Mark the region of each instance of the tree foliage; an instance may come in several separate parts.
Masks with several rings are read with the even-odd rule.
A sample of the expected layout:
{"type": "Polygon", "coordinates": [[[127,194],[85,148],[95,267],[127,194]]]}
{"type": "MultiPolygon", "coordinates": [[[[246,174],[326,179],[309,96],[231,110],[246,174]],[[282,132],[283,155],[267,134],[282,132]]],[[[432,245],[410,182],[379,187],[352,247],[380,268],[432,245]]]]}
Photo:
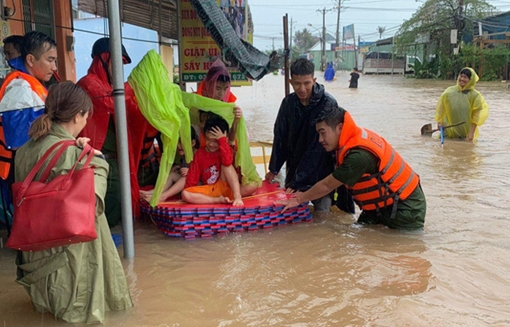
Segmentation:
{"type": "Polygon", "coordinates": [[[462,18],[460,15],[460,9],[458,6],[458,0],[427,0],[413,15],[410,19],[405,21],[401,26],[397,34],[399,43],[403,45],[413,44],[425,34],[430,34],[430,41],[441,41],[446,36],[449,44],[450,36],[450,30],[456,28],[460,25],[464,33],[472,33],[472,31],[468,30],[466,24],[475,20],[480,20],[494,13],[496,8],[488,3],[486,0],[465,0],[462,10],[462,18]]]}
{"type": "Polygon", "coordinates": [[[315,37],[311,33],[308,29],[304,28],[303,30],[297,31],[295,32],[294,39],[294,46],[293,52],[303,53],[307,51],[311,48],[318,42],[319,38],[315,37]]]}
{"type": "Polygon", "coordinates": [[[483,19],[496,13],[496,8],[490,4],[485,0],[464,0],[464,5],[460,9],[458,0],[427,0],[411,17],[402,24],[397,34],[396,40],[397,52],[404,53],[406,49],[417,44],[425,44],[425,54],[435,55],[433,57],[439,60],[433,66],[438,67],[440,76],[446,78],[458,69],[462,64],[462,58],[453,56],[453,51],[454,45],[451,44],[450,36],[452,29],[459,29],[458,34],[460,40],[472,37],[474,23],[483,19]]]}

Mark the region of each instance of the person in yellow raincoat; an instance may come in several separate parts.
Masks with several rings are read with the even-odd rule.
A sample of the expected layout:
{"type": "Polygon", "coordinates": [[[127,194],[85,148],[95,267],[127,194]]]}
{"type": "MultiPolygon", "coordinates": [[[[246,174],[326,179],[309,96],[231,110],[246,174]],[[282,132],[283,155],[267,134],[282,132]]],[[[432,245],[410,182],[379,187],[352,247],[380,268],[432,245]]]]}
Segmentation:
{"type": "Polygon", "coordinates": [[[468,141],[474,141],[478,136],[478,127],[484,123],[488,116],[489,112],[488,105],[482,95],[475,88],[476,82],[480,79],[472,68],[466,67],[461,70],[456,85],[447,88],[440,97],[436,107],[435,120],[438,124],[438,128],[441,126],[447,126],[463,122],[461,125],[445,129],[445,136],[449,138],[462,138],[468,141]]]}

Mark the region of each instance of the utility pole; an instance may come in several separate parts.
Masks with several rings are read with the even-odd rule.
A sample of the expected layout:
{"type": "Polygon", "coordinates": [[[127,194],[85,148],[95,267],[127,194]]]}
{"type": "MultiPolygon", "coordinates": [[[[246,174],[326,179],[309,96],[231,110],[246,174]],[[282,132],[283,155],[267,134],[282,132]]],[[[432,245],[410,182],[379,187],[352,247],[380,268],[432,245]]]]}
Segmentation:
{"type": "Polygon", "coordinates": [[[292,49],[292,45],[293,33],[293,20],[291,16],[290,31],[290,36],[289,45],[289,49],[292,49]]]}
{"type": "MultiPolygon", "coordinates": [[[[340,17],[342,0],[338,0],[337,13],[337,17],[336,36],[336,40],[335,42],[337,47],[339,47],[340,41],[340,31],[339,33],[340,27],[340,17]]],[[[338,57],[338,53],[336,48],[335,49],[335,59],[339,58],[338,57]]]]}
{"type": "Polygon", "coordinates": [[[325,20],[326,8],[321,9],[323,10],[317,10],[317,11],[322,13],[323,17],[322,39],[322,48],[321,61],[321,65],[320,70],[323,71],[325,70],[326,56],[326,48],[325,50],[326,44],[326,33],[325,20]]]}
{"type": "Polygon", "coordinates": [[[457,28],[457,45],[460,49],[460,43],[462,38],[463,22],[463,12],[464,0],[458,0],[458,9],[457,28]]]}
{"type": "Polygon", "coordinates": [[[321,9],[317,9],[317,13],[318,12],[322,13],[323,17],[323,24],[321,36],[322,42],[321,41],[322,46],[321,67],[320,66],[321,71],[324,71],[326,67],[326,30],[325,17],[326,13],[332,10],[333,9],[328,9],[325,8],[321,9]]]}
{"type": "Polygon", "coordinates": [[[462,33],[464,25],[463,22],[463,12],[464,0],[458,0],[458,5],[455,11],[454,16],[455,29],[457,30],[457,36],[456,40],[457,46],[460,50],[460,43],[462,39],[462,33]]]}

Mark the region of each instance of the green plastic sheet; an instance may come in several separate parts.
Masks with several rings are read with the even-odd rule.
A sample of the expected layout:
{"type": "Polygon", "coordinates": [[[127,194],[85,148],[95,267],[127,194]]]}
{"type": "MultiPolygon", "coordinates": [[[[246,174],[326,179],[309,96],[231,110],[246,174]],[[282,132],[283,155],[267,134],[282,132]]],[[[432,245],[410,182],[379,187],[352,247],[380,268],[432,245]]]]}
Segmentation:
{"type": "MultiPolygon", "coordinates": [[[[233,110],[234,103],[227,103],[193,94],[184,92],[170,80],[168,72],[160,57],[155,51],[151,49],[131,72],[128,80],[135,93],[138,104],[143,115],[154,127],[162,133],[163,150],[158,177],[150,204],[156,206],[175,159],[177,143],[180,137],[185,153],[186,161],[190,162],[194,156],[191,145],[191,122],[198,122],[198,110],[210,111],[219,115],[226,119],[230,127],[234,119],[233,110]]],[[[242,184],[261,185],[261,180],[252,161],[249,146],[244,116],[239,123],[238,129],[236,134],[238,149],[236,156],[236,166],[241,167],[242,177],[242,184]]]]}

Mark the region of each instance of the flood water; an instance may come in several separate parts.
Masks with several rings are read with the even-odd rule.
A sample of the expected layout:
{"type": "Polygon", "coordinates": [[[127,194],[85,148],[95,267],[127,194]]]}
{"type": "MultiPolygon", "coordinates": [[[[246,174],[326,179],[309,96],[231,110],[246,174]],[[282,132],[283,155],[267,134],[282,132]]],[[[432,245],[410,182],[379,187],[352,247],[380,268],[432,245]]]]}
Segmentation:
{"type": "MultiPolygon", "coordinates": [[[[325,84],[326,90],[336,97],[340,105],[349,111],[358,124],[382,134],[419,173],[428,204],[425,228],[420,232],[400,232],[381,227],[360,227],[351,224],[357,216],[337,212],[314,218],[312,223],[287,226],[261,231],[188,241],[166,237],[149,223],[135,222],[135,258],[123,261],[135,307],[125,312],[108,313],[105,326],[374,326],[510,326],[510,217],[510,181],[508,177],[510,126],[508,107],[510,92],[506,83],[494,82],[477,84],[490,106],[490,116],[482,127],[477,144],[446,140],[443,148],[438,139],[420,136],[420,126],[432,122],[438,97],[453,81],[414,80],[398,76],[361,76],[358,90],[347,89],[348,72],[337,73],[337,81],[325,84]]],[[[245,114],[251,140],[271,141],[273,124],[284,93],[283,76],[268,75],[252,86],[233,89],[245,114]]],[[[15,282],[14,252],[3,247],[0,251],[0,326],[68,326],[47,314],[36,314],[24,289],[15,282]]]]}

